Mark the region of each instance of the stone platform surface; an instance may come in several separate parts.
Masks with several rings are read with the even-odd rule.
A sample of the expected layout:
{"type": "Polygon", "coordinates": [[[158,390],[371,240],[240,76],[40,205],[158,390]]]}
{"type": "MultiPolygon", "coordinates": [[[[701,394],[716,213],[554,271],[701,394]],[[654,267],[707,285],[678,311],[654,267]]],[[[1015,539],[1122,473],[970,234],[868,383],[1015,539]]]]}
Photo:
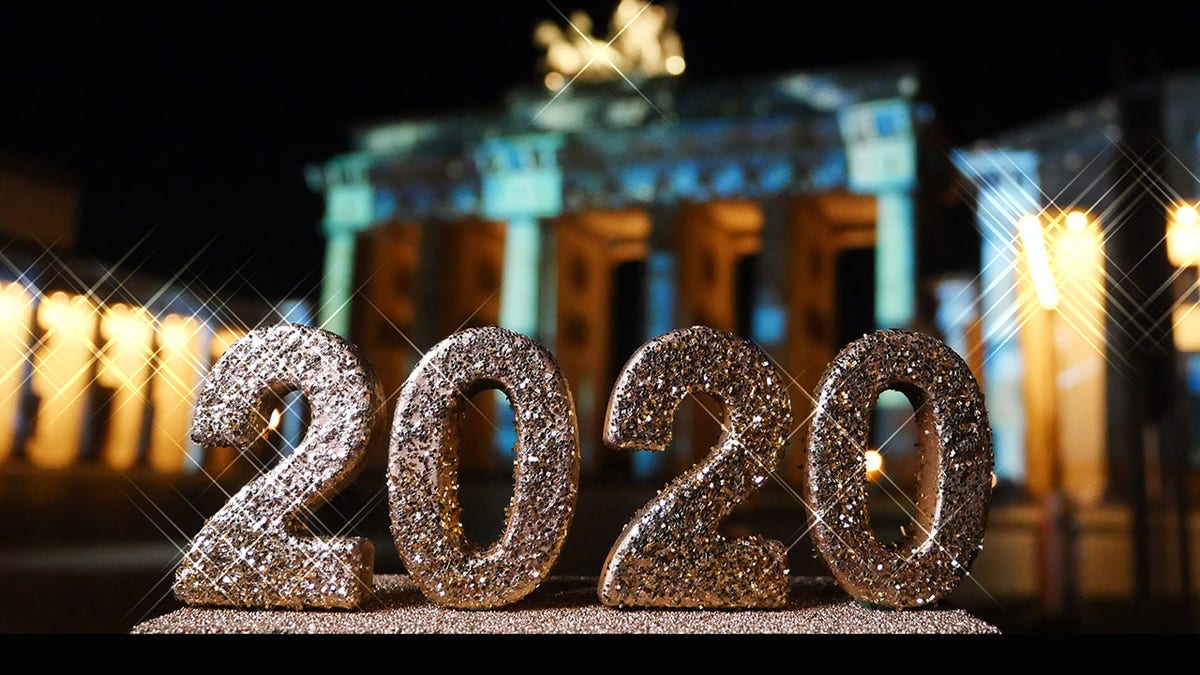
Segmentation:
{"type": "Polygon", "coordinates": [[[699,634],[961,633],[974,634],[1000,632],[993,626],[960,609],[933,608],[899,611],[873,608],[852,600],[828,577],[792,577],[789,603],[784,608],[769,610],[626,609],[603,606],[597,598],[595,577],[551,577],[524,600],[496,610],[456,610],[427,601],[406,575],[376,575],[376,596],[359,610],[258,610],[188,607],[136,625],[131,632],[144,634],[265,633],[476,634],[699,634]]]}

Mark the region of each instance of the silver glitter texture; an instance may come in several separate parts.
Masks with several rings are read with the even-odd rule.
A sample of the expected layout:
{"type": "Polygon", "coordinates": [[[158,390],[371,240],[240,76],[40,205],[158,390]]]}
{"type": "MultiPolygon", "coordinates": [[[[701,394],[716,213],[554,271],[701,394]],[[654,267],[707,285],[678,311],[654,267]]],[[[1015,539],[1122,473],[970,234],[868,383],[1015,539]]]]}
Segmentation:
{"type": "Polygon", "coordinates": [[[580,458],[576,417],[568,385],[551,353],[527,337],[497,326],[460,331],[437,344],[420,361],[401,390],[392,427],[388,471],[388,487],[392,532],[406,569],[429,600],[452,607],[476,609],[503,606],[525,597],[546,577],[557,558],[566,537],[577,501],[580,458]],[[514,492],[501,538],[485,547],[466,539],[462,528],[457,474],[461,419],[471,396],[485,388],[500,388],[511,402],[517,439],[514,449],[514,492]]]}
{"type": "Polygon", "coordinates": [[[783,457],[791,420],[791,405],[780,374],[763,353],[749,341],[707,326],[671,331],[643,345],[628,361],[618,378],[609,401],[605,432],[605,442],[616,448],[662,450],[671,442],[674,413],[688,392],[703,391],[720,403],[723,435],[707,457],[676,478],[632,518],[610,551],[598,587],[600,599],[607,605],[704,608],[780,607],[786,603],[788,586],[786,550],[782,543],[755,535],[730,540],[717,532],[720,521],[767,479],[783,457]]]}
{"type": "Polygon", "coordinates": [[[850,599],[829,577],[792,577],[790,599],[784,607],[771,610],[717,611],[677,611],[668,609],[629,611],[603,606],[595,601],[595,578],[551,577],[525,600],[505,608],[485,612],[456,610],[426,601],[408,576],[381,575],[376,578],[376,594],[359,612],[288,611],[258,611],[188,607],[134,626],[132,633],[143,634],[200,634],[251,633],[326,634],[837,634],[997,634],[997,628],[960,609],[932,609],[898,612],[874,610],[850,599]]]}
{"type": "Polygon", "coordinates": [[[311,420],[302,443],[271,470],[243,487],[200,530],[177,570],[173,591],[184,603],[252,607],[287,607],[350,608],[358,605],[372,592],[373,544],[361,538],[311,536],[306,523],[312,512],[355,476],[384,401],[375,372],[354,346],[331,332],[307,326],[285,323],[252,331],[231,346],[209,372],[195,407],[191,438],[202,445],[233,445],[245,451],[261,437],[271,410],[270,395],[299,389],[309,404],[311,420]]]}
{"type": "Polygon", "coordinates": [[[990,498],[993,457],[990,428],[981,390],[964,361],[940,340],[916,332],[883,330],[864,336],[841,350],[820,380],[810,436],[806,486],[815,543],[841,587],[856,598],[875,605],[896,608],[924,607],[940,600],[957,587],[981,549],[990,498]],[[900,541],[883,545],[875,539],[869,520],[864,459],[876,397],[887,388],[903,392],[913,406],[921,455],[914,532],[900,541]]]}

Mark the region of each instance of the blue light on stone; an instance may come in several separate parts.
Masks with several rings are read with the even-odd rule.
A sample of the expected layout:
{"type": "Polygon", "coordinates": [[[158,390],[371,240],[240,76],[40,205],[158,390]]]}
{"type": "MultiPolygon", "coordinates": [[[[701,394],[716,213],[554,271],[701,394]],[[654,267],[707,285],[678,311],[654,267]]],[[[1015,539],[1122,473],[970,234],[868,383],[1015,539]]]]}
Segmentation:
{"type": "Polygon", "coordinates": [[[754,309],[751,318],[751,333],[752,339],[761,344],[773,344],[782,342],[786,335],[786,311],[780,304],[759,303],[754,309]]]}

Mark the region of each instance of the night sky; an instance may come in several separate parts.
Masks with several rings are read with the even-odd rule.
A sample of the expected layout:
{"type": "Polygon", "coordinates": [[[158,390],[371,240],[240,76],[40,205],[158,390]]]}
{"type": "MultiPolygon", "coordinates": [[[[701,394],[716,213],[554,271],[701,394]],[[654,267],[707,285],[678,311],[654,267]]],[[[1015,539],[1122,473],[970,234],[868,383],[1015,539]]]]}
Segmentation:
{"type": "MultiPolygon", "coordinates": [[[[304,185],[303,166],[349,149],[349,129],[376,120],[500,107],[506,90],[539,81],[531,28],[558,15],[546,0],[476,3],[445,0],[428,3],[405,1],[383,6],[338,2],[311,9],[300,5],[208,4],[202,9],[168,2],[135,11],[97,4],[93,10],[39,2],[36,16],[0,8],[0,151],[42,161],[76,174],[84,188],[80,254],[111,262],[130,254],[125,265],[162,278],[184,269],[183,278],[245,294],[255,289],[270,298],[313,292],[319,282],[323,243],[318,232],[324,202],[304,185]]],[[[1172,28],[1192,31],[1197,23],[1173,12],[1076,17],[1043,4],[973,3],[961,13],[937,16],[913,3],[828,2],[801,4],[758,1],[704,2],[679,2],[679,22],[690,79],[703,82],[827,67],[909,60],[925,68],[925,96],[935,104],[949,144],[960,145],[1103,94],[1112,88],[1118,44],[1136,59],[1144,59],[1153,41],[1167,70],[1200,65],[1193,36],[1171,39],[1172,28]],[[1157,23],[1141,36],[1113,32],[1157,23]],[[784,7],[813,12],[807,19],[784,7]]],[[[616,0],[553,0],[561,10],[587,9],[598,26],[604,26],[616,0]]]]}

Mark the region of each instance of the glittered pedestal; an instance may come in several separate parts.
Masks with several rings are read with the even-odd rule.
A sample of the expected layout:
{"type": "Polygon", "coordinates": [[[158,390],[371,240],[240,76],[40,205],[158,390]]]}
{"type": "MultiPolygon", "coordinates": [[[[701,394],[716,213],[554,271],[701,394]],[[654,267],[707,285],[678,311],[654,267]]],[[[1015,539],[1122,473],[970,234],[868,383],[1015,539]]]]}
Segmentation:
{"type": "Polygon", "coordinates": [[[330,611],[250,610],[189,607],[134,626],[133,633],[506,633],[520,634],[607,633],[709,634],[894,633],[999,633],[995,627],[959,609],[926,609],[898,611],[872,608],[852,600],[827,577],[792,577],[788,604],[780,610],[660,610],[616,609],[598,603],[595,578],[551,577],[527,598],[508,607],[490,610],[455,610],[426,601],[409,578],[401,575],[380,575],[375,578],[375,595],[364,608],[354,611],[330,611]]]}

